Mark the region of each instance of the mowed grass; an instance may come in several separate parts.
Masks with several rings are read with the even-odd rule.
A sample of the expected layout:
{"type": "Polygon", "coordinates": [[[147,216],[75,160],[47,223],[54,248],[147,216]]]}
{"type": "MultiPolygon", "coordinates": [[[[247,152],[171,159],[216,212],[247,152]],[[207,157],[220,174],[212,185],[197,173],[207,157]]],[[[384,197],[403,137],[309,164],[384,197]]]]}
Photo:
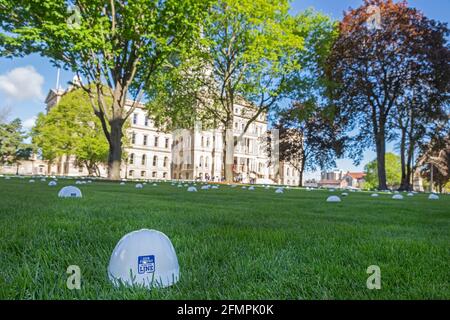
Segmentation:
{"type": "Polygon", "coordinates": [[[424,194],[398,201],[392,200],[390,194],[371,199],[369,192],[352,193],[340,203],[326,203],[326,198],[333,193],[326,191],[287,190],[284,194],[275,194],[274,189],[249,191],[223,186],[219,189],[190,193],[169,184],[148,185],[142,190],[135,190],[133,182],[121,187],[118,183],[102,182],[79,186],[85,196],[81,199],[58,199],[57,194],[61,187],[75,182],[60,180],[57,187],[49,187],[46,182],[28,183],[28,179],[5,180],[0,178],[0,299],[450,299],[450,196],[443,196],[437,201],[429,201],[424,194]],[[182,279],[174,286],[166,289],[114,288],[108,280],[107,268],[112,251],[123,234],[143,228],[156,229],[168,235],[177,251],[182,279]],[[79,265],[82,275],[82,290],[69,290],[66,285],[67,277],[66,270],[69,265],[79,265]],[[368,275],[366,271],[371,264],[381,267],[382,290],[368,290],[366,286],[368,275]]]}

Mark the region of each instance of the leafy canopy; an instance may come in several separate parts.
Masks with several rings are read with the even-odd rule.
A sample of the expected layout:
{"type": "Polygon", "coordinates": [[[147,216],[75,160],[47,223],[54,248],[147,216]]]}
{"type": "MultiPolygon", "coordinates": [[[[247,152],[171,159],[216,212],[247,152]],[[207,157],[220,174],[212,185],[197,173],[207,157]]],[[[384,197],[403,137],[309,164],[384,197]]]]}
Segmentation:
{"type": "Polygon", "coordinates": [[[109,148],[107,140],[103,134],[100,120],[92,113],[91,107],[88,95],[82,89],[78,89],[65,94],[62,98],[59,104],[53,107],[47,115],[39,114],[35,126],[32,130],[33,142],[39,147],[43,157],[48,160],[52,161],[63,155],[74,155],[79,163],[88,166],[93,166],[107,161],[109,148]]]}

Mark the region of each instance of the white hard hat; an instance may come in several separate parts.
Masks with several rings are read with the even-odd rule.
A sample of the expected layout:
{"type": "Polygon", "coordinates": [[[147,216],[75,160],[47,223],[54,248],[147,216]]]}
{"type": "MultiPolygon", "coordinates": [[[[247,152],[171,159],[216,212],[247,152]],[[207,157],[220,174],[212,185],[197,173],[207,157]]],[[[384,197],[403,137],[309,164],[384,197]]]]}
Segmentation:
{"type": "Polygon", "coordinates": [[[341,202],[341,199],[337,196],[331,196],[327,198],[327,202],[341,202]]]}
{"type": "Polygon", "coordinates": [[[439,196],[436,194],[430,194],[428,198],[430,200],[439,200],[439,196]]]}
{"type": "Polygon", "coordinates": [[[66,186],[59,191],[58,196],[58,197],[63,198],[81,198],[82,196],[81,190],[77,188],[72,186],[66,186]]]}
{"type": "Polygon", "coordinates": [[[179,276],[179,266],[175,250],[170,240],[164,233],[155,230],[144,229],[132,232],[124,236],[118,243],[114,249],[108,267],[108,276],[115,286],[122,284],[143,286],[147,288],[158,287],[168,287],[178,282],[179,276]]]}

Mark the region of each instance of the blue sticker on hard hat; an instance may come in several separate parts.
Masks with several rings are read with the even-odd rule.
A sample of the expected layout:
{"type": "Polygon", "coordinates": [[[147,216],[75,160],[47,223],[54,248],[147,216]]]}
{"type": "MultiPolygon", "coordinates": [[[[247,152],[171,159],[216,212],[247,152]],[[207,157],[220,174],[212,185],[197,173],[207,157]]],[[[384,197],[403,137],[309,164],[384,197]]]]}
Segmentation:
{"type": "Polygon", "coordinates": [[[151,255],[147,256],[139,256],[138,259],[138,274],[153,273],[155,272],[155,259],[154,255],[151,255]]]}

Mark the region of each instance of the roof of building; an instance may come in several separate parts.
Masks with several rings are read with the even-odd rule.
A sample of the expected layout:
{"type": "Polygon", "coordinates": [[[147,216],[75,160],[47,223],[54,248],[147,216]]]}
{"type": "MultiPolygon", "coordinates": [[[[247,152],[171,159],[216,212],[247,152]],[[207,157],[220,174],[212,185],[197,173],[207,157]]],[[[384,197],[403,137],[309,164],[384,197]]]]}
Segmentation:
{"type": "Polygon", "coordinates": [[[353,178],[354,179],[358,179],[356,180],[364,178],[367,175],[363,172],[348,172],[347,171],[346,176],[349,176],[353,178]]]}

